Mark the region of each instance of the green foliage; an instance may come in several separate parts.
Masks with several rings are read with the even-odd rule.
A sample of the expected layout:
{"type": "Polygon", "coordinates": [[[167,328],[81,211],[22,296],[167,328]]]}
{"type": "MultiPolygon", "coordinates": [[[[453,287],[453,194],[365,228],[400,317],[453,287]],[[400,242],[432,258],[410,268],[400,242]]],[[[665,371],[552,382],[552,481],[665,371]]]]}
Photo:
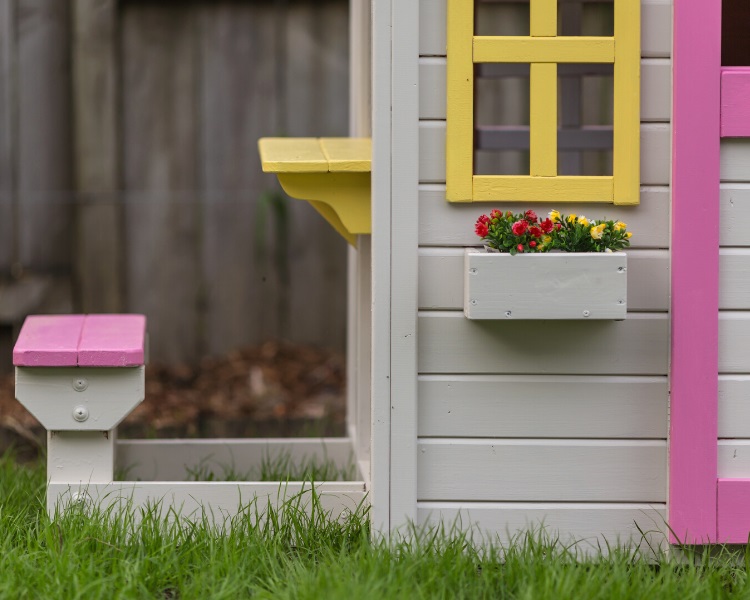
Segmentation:
{"type": "Polygon", "coordinates": [[[504,212],[494,209],[487,215],[480,215],[475,224],[475,232],[489,248],[514,255],[518,253],[537,253],[555,250],[566,252],[610,252],[622,250],[630,246],[631,233],[627,231],[627,225],[623,222],[604,219],[597,222],[574,214],[566,216],[553,209],[545,219],[539,218],[533,210],[515,214],[509,211],[504,212]]]}
{"type": "Polygon", "coordinates": [[[353,454],[345,465],[341,465],[324,455],[321,459],[316,456],[306,457],[299,461],[295,461],[290,452],[280,452],[273,455],[265,454],[262,458],[258,469],[254,469],[247,472],[239,472],[230,465],[219,465],[222,472],[218,473],[209,466],[207,460],[196,466],[188,468],[188,481],[259,481],[263,482],[282,481],[351,481],[357,479],[357,471],[353,454]]]}
{"type": "Polygon", "coordinates": [[[598,547],[590,543],[566,544],[542,530],[521,533],[505,544],[481,539],[476,531],[465,532],[456,526],[412,527],[389,541],[370,538],[367,509],[362,508],[333,520],[315,496],[294,497],[278,508],[251,503],[225,525],[216,526],[208,513],[189,522],[173,512],[162,517],[159,505],[138,511],[111,512],[73,506],[53,521],[44,513],[44,467],[17,467],[11,455],[0,459],[0,598],[169,598],[352,599],[510,598],[527,600],[624,598],[713,599],[750,597],[747,569],[750,562],[750,551],[716,548],[711,551],[685,548],[667,555],[657,548],[598,547]]]}

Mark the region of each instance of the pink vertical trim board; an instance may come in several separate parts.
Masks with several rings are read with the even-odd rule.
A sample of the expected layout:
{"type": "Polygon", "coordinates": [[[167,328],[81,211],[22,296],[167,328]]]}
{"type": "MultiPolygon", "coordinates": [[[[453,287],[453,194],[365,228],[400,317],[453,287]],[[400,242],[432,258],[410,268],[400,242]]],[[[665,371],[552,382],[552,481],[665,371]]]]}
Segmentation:
{"type": "Polygon", "coordinates": [[[694,544],[716,541],[717,528],[717,455],[719,191],[721,3],[714,0],[675,0],[674,5],[673,87],[672,225],[671,256],[672,297],[670,444],[668,523],[680,542],[694,544]]]}
{"type": "Polygon", "coordinates": [[[717,502],[718,506],[717,543],[742,544],[747,544],[750,536],[750,485],[750,479],[718,479],[718,485],[717,502]]]}
{"type": "Polygon", "coordinates": [[[722,68],[721,77],[721,137],[750,137],[750,68],[734,67],[722,68]]]}

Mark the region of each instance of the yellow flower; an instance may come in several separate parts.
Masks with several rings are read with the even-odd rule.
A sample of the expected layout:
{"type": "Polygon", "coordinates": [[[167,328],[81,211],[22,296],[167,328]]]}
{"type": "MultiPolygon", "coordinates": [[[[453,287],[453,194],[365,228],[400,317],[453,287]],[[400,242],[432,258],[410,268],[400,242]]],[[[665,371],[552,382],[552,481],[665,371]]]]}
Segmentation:
{"type": "Polygon", "coordinates": [[[614,225],[613,227],[615,231],[619,231],[624,229],[627,227],[626,223],[625,223],[621,221],[617,221],[614,225]]]}
{"type": "Polygon", "coordinates": [[[550,220],[554,223],[559,221],[561,216],[558,210],[553,210],[548,213],[550,220]]]}
{"type": "Polygon", "coordinates": [[[550,244],[552,241],[552,240],[551,236],[544,236],[542,239],[543,243],[546,245],[550,244]]]}
{"type": "Polygon", "coordinates": [[[626,238],[628,238],[632,237],[632,232],[627,232],[626,234],[626,238]]]}
{"type": "Polygon", "coordinates": [[[567,217],[567,221],[570,223],[574,223],[576,221],[577,215],[573,214],[572,214],[567,217]]]}
{"type": "Polygon", "coordinates": [[[580,216],[578,219],[578,223],[582,225],[587,226],[589,223],[588,219],[584,216],[580,216]]]}
{"type": "Polygon", "coordinates": [[[602,238],[603,232],[606,227],[606,223],[603,223],[591,228],[590,233],[592,238],[597,240],[602,238]]]}

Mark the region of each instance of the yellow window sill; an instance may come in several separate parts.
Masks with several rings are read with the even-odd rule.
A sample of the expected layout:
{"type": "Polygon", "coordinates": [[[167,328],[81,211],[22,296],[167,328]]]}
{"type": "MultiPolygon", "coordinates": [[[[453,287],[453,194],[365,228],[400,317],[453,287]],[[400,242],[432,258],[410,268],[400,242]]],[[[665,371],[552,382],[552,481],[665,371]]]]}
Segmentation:
{"type": "Polygon", "coordinates": [[[329,223],[341,235],[352,245],[356,245],[356,234],[371,234],[371,199],[370,188],[371,156],[371,140],[367,138],[263,138],[258,141],[263,172],[276,174],[283,189],[291,197],[308,201],[329,223]]]}

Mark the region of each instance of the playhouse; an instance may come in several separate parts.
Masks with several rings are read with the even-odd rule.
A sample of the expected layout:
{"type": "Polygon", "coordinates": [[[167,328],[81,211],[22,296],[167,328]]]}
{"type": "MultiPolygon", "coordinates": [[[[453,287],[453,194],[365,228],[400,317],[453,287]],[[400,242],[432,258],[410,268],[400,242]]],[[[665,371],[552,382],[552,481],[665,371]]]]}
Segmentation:
{"type": "MultiPolygon", "coordinates": [[[[139,317],[72,317],[65,323],[31,320],[16,352],[18,396],[49,429],[49,502],[83,493],[101,498],[165,499],[189,511],[206,504],[222,515],[253,495],[275,499],[310,488],[308,484],[186,482],[184,465],[201,460],[247,465],[266,452],[286,447],[296,456],[323,453],[343,462],[353,453],[359,475],[352,481],[319,483],[326,505],[337,512],[368,501],[375,530],[388,532],[412,523],[458,522],[499,537],[540,523],[565,538],[624,541],[648,532],[689,543],[747,543],[750,526],[750,233],[750,50],[745,38],[750,15],[739,1],[693,0],[494,0],[351,0],[351,138],[261,139],[263,169],[276,174],[289,196],[308,201],[349,243],[348,336],[348,439],[319,441],[233,440],[116,442],[116,425],[141,398],[146,326],[139,317]],[[600,269],[598,262],[572,268],[590,284],[580,307],[564,312],[559,288],[541,288],[529,311],[475,311],[475,219],[490,208],[565,212],[623,220],[634,233],[627,257],[600,269]],[[589,123],[581,115],[593,86],[609,87],[608,123],[589,123]],[[525,121],[515,124],[487,122],[487,107],[520,99],[525,121]],[[487,11],[522,4],[513,28],[487,11]],[[112,482],[115,463],[129,468],[132,481],[112,482]],[[600,29],[587,16],[594,10],[607,12],[600,29]]],[[[519,277],[499,268],[483,283],[491,296],[519,277]]],[[[517,272],[527,257],[507,257],[517,272]]]]}

